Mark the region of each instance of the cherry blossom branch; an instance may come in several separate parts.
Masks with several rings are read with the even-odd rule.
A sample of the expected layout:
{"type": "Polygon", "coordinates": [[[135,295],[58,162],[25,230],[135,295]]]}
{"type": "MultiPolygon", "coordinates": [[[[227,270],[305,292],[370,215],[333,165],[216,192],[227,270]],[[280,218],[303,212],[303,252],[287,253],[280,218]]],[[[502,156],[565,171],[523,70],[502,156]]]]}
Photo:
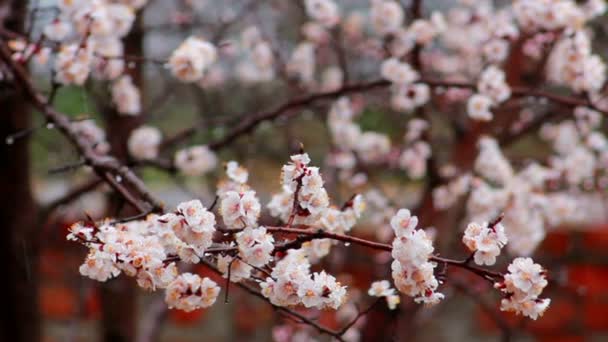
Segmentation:
{"type": "Polygon", "coordinates": [[[319,101],[333,99],[349,94],[367,91],[377,88],[388,86],[390,84],[383,80],[369,82],[352,85],[347,85],[336,91],[314,94],[289,101],[278,107],[274,110],[266,112],[260,112],[249,117],[222,138],[209,144],[210,148],[216,150],[220,149],[228,145],[242,135],[248,134],[252,131],[260,124],[266,121],[271,121],[284,116],[289,116],[291,111],[310,105],[319,101]]]}
{"type": "MultiPolygon", "coordinates": [[[[375,304],[364,311],[359,313],[356,319],[348,323],[345,327],[338,331],[330,329],[301,314],[286,307],[283,307],[272,304],[267,298],[254,288],[241,282],[238,282],[234,284],[252,295],[261,299],[268,303],[278,311],[294,318],[303,324],[310,325],[321,333],[329,335],[340,341],[343,341],[343,334],[362,316],[369,312],[375,304]]],[[[224,253],[227,251],[234,251],[237,247],[220,247],[218,248],[210,248],[205,251],[206,254],[213,254],[224,253]]],[[[211,262],[205,259],[201,259],[200,263],[204,265],[219,276],[224,274],[211,262]]],[[[97,240],[85,240],[83,236],[77,235],[74,237],[85,246],[100,242],[97,240]]],[[[163,261],[167,264],[172,262],[179,261],[179,257],[174,256],[163,261]]],[[[229,285],[226,286],[226,295],[228,297],[229,285]]],[[[266,272],[257,268],[255,269],[265,274],[266,272]]],[[[93,223],[93,227],[97,230],[95,222],[93,223]]],[[[228,282],[231,276],[228,275],[228,282]]],[[[230,265],[228,269],[230,273],[230,265]]]]}
{"type": "MultiPolygon", "coordinates": [[[[326,238],[347,243],[351,243],[363,246],[369,248],[388,252],[392,252],[392,245],[372,241],[352,236],[328,232],[327,232],[322,229],[313,230],[307,229],[283,227],[279,226],[266,226],[267,231],[276,233],[289,234],[296,234],[310,237],[310,240],[317,239],[322,239],[326,238]]],[[[465,269],[487,280],[494,281],[504,276],[500,272],[496,272],[472,265],[468,259],[461,260],[457,260],[435,256],[431,256],[430,260],[465,269]]]]}
{"type": "MultiPolygon", "coordinates": [[[[112,156],[99,154],[74,129],[65,115],[54,109],[52,104],[58,85],[53,83],[50,96],[44,97],[35,87],[24,67],[33,53],[27,58],[15,61],[5,41],[0,47],[0,58],[10,71],[5,76],[14,78],[34,106],[41,111],[48,123],[56,126],[77,150],[83,161],[76,166],[90,165],[100,178],[87,187],[76,189],[62,199],[53,203],[49,212],[65,201],[69,201],[105,182],[121,196],[119,208],[126,202],[139,211],[137,215],[117,220],[110,223],[119,223],[140,219],[154,212],[163,212],[162,204],[151,195],[143,183],[132,170],[140,166],[152,166],[176,173],[177,169],[170,159],[147,160],[126,165],[112,156]]],[[[294,116],[303,108],[315,106],[319,102],[332,100],[345,95],[389,87],[391,83],[385,80],[368,81],[357,84],[349,84],[348,66],[340,28],[336,28],[333,40],[337,60],[344,76],[343,85],[335,91],[308,94],[294,97],[253,114],[240,116],[241,120],[232,126],[226,123],[227,133],[218,139],[211,141],[207,146],[216,151],[235,143],[239,138],[251,133],[263,122],[294,116]]],[[[339,234],[308,226],[294,225],[295,216],[304,214],[298,198],[302,184],[302,175],[297,181],[291,212],[285,226],[268,226],[264,228],[271,233],[288,235],[275,244],[271,241],[273,236],[265,234],[269,241],[265,246],[275,247],[273,253],[301,247],[304,243],[318,239],[329,239],[385,252],[393,253],[393,245],[377,242],[343,234],[339,234]]],[[[511,92],[514,99],[531,97],[542,99],[569,109],[578,106],[585,106],[607,115],[607,110],[599,109],[591,98],[577,94],[565,95],[531,87],[511,86],[511,92]]],[[[494,284],[499,279],[509,280],[503,274],[475,266],[472,253],[465,260],[455,260],[428,253],[424,260],[439,263],[442,270],[435,271],[443,276],[449,265],[467,270],[494,284]]],[[[355,318],[338,331],[332,330],[295,311],[273,305],[276,309],[301,323],[311,325],[320,332],[341,340],[346,332],[355,325],[358,319],[370,311],[381,300],[379,299],[366,310],[358,312],[355,318]]],[[[236,253],[243,244],[237,247],[213,243],[213,232],[211,232],[206,251],[209,255],[229,254],[233,257],[227,272],[226,299],[230,288],[232,262],[241,257],[236,253]]],[[[417,83],[427,84],[430,88],[460,88],[476,91],[479,86],[474,82],[455,82],[423,76],[417,83]]],[[[248,1],[233,21],[219,23],[211,41],[221,49],[222,45],[219,41],[232,24],[238,22],[240,17],[261,1],[248,1]]],[[[267,298],[254,286],[256,281],[261,281],[262,274],[254,272],[252,277],[238,286],[271,304],[275,301],[267,298]]],[[[197,123],[163,142],[162,147],[167,147],[194,135],[201,126],[197,123]]],[[[128,62],[165,64],[165,60],[129,55],[109,57],[98,56],[99,58],[124,60],[128,62]]],[[[422,45],[416,44],[413,49],[410,62],[419,74],[424,75],[422,59],[422,45]]],[[[432,157],[428,159],[428,179],[426,193],[430,195],[434,187],[435,168],[432,157]]],[[[410,0],[412,20],[422,19],[423,0],[410,0]]],[[[218,274],[222,274],[209,258],[201,261],[218,274]]],[[[164,262],[180,261],[180,256],[170,254],[164,262]]],[[[259,267],[247,264],[257,271],[268,276],[265,266],[259,267]]],[[[82,38],[81,49],[89,38],[90,26],[82,38]]],[[[46,45],[42,34],[34,46],[46,45]]],[[[537,128],[541,121],[536,121],[525,130],[537,128]]],[[[502,216],[489,224],[490,229],[501,221],[502,216]]],[[[286,71],[278,57],[275,65],[280,66],[281,72],[286,71]]],[[[521,133],[509,135],[504,139],[517,139],[521,133]]],[[[425,116],[424,109],[420,106],[416,116],[425,116]]],[[[189,17],[193,23],[198,19],[196,14],[189,17]]],[[[209,210],[211,212],[218,199],[217,195],[209,210]]],[[[240,230],[222,228],[233,233],[240,230]]],[[[240,218],[244,226],[250,225],[240,218]]],[[[394,252],[398,252],[398,240],[394,252]]],[[[512,101],[519,104],[524,101],[512,101]]],[[[543,58],[548,58],[549,52],[543,58]]]]}
{"type": "MultiPolygon", "coordinates": [[[[549,101],[569,107],[585,106],[595,110],[603,114],[608,115],[607,111],[596,106],[586,97],[578,97],[558,94],[540,89],[521,86],[513,86],[511,89],[512,95],[516,97],[532,97],[543,98],[549,101]]],[[[420,81],[420,83],[424,83],[432,87],[461,88],[470,89],[474,89],[477,87],[475,83],[467,82],[448,81],[429,77],[423,77],[420,81]]]]}
{"type": "Polygon", "coordinates": [[[265,226],[268,232],[283,234],[295,234],[307,236],[312,236],[316,239],[321,239],[325,238],[348,243],[352,243],[377,250],[392,252],[392,245],[372,241],[352,236],[324,231],[323,229],[312,229],[292,228],[280,226],[265,226]]]}
{"type": "Polygon", "coordinates": [[[298,200],[300,192],[302,188],[302,182],[303,178],[306,174],[305,172],[301,172],[303,173],[295,179],[296,184],[296,188],[294,192],[292,209],[287,222],[287,227],[292,227],[293,222],[296,216],[299,212],[301,210],[299,200],[298,200]]]}
{"type": "MultiPolygon", "coordinates": [[[[260,124],[266,121],[272,121],[280,117],[287,116],[292,111],[315,103],[319,101],[334,99],[345,95],[367,91],[388,86],[389,82],[381,80],[376,81],[347,85],[335,91],[329,92],[315,93],[290,100],[272,110],[259,112],[253,115],[245,113],[241,116],[245,119],[239,122],[236,126],[223,137],[208,144],[212,150],[219,150],[229,145],[238,138],[243,135],[250,133],[260,124]]],[[[165,140],[163,144],[165,146],[173,145],[195,134],[198,128],[196,124],[165,140]]]]}
{"type": "MultiPolygon", "coordinates": [[[[293,234],[298,235],[298,237],[281,245],[276,246],[273,253],[282,252],[289,249],[298,248],[305,242],[320,239],[329,239],[346,243],[359,245],[368,248],[381,251],[392,252],[392,245],[364,239],[353,236],[329,232],[322,229],[306,228],[295,228],[287,226],[264,226],[268,232],[280,234],[293,234]]],[[[429,260],[464,269],[477,275],[493,283],[498,279],[502,278],[503,274],[499,272],[493,271],[480,267],[471,264],[471,259],[468,257],[462,260],[458,260],[432,255],[429,260]]],[[[208,253],[224,253],[237,251],[238,247],[224,247],[222,248],[213,248],[206,251],[208,253]]],[[[502,214],[489,224],[494,225],[502,220],[502,214]]],[[[219,231],[234,232],[238,232],[240,229],[218,229],[219,231]]]]}
{"type": "Polygon", "coordinates": [[[0,46],[0,57],[15,79],[32,105],[42,113],[48,122],[53,124],[76,148],[86,163],[94,169],[98,175],[104,179],[132,205],[142,212],[147,210],[146,206],[150,205],[155,212],[162,209],[162,204],[152,196],[143,183],[129,168],[121,164],[112,156],[96,154],[91,145],[84,140],[74,129],[68,117],[54,109],[46,98],[37,91],[23,67],[14,61],[5,41],[0,46]],[[121,182],[131,187],[144,202],[143,203],[130,194],[129,190],[121,182]]]}

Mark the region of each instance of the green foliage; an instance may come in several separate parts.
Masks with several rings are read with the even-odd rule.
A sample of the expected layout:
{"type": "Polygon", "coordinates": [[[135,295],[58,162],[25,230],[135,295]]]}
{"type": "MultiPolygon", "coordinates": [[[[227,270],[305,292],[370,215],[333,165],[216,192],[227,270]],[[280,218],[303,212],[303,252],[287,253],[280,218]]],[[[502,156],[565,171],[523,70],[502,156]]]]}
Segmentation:
{"type": "Polygon", "coordinates": [[[362,131],[373,131],[386,134],[391,137],[395,137],[402,133],[405,125],[405,116],[401,115],[402,120],[397,119],[393,113],[375,108],[366,108],[357,119],[362,131]]]}
{"type": "Polygon", "coordinates": [[[87,95],[87,90],[81,87],[71,86],[59,88],[54,101],[54,105],[57,110],[70,116],[71,117],[77,117],[84,114],[89,115],[93,115],[96,111],[94,100],[87,95]]]}

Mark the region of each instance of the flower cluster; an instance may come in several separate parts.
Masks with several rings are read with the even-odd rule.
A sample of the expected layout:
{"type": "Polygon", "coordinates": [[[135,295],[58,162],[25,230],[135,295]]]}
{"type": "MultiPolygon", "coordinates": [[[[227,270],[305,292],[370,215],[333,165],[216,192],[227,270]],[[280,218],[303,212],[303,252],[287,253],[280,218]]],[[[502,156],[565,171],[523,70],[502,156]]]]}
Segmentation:
{"type": "Polygon", "coordinates": [[[205,308],[214,304],[220,291],[220,289],[215,282],[208,278],[200,278],[197,274],[184,273],[176,277],[168,286],[166,291],[165,300],[170,308],[176,308],[188,312],[201,308],[205,308]]]}
{"type": "Polygon", "coordinates": [[[372,1],[371,18],[375,30],[382,34],[391,34],[389,49],[391,56],[382,62],[380,72],[382,77],[390,81],[393,85],[391,89],[391,105],[396,111],[408,112],[429,102],[431,92],[429,86],[423,83],[415,83],[420,77],[419,73],[409,64],[403,61],[403,57],[417,45],[424,46],[432,42],[435,37],[446,28],[445,20],[439,12],[434,12],[429,20],[419,18],[413,21],[409,27],[402,27],[403,9],[396,1],[372,1]]]}
{"type": "Polygon", "coordinates": [[[443,294],[436,292],[439,282],[435,277],[434,270],[436,263],[428,260],[434,250],[431,239],[429,238],[424,230],[416,229],[418,222],[418,218],[410,214],[409,210],[401,208],[391,220],[391,226],[395,234],[395,238],[393,244],[392,255],[394,259],[391,266],[392,270],[392,275],[396,288],[401,292],[409,296],[414,297],[416,302],[420,302],[431,305],[436,304],[444,297],[443,294]]]}
{"type": "Polygon", "coordinates": [[[372,283],[368,291],[368,295],[375,297],[383,297],[386,299],[389,309],[394,310],[400,302],[400,298],[399,295],[395,294],[395,289],[391,288],[390,284],[386,279],[381,281],[377,281],[372,283]]]}
{"type": "Polygon", "coordinates": [[[391,104],[393,109],[404,112],[408,112],[427,103],[430,98],[430,89],[428,85],[423,83],[415,83],[419,78],[419,73],[414,69],[408,63],[400,61],[398,57],[394,57],[386,60],[382,63],[380,72],[383,78],[390,81],[392,84],[391,93],[392,91],[391,104]]]}
{"type": "Polygon", "coordinates": [[[162,134],[159,129],[151,126],[142,126],[132,131],[127,143],[129,154],[136,159],[147,160],[156,158],[158,155],[160,144],[162,140],[162,134]]]}
{"type": "Polygon", "coordinates": [[[164,214],[160,219],[166,221],[172,227],[173,231],[178,238],[193,248],[199,257],[203,256],[204,251],[211,246],[216,223],[215,215],[202,206],[201,202],[197,200],[184,202],[177,206],[177,214],[164,214]]]}
{"type": "Polygon", "coordinates": [[[239,228],[252,227],[256,225],[258,217],[262,208],[254,190],[246,190],[244,191],[226,191],[221,197],[220,212],[225,225],[230,228],[239,228]]]}
{"type": "Polygon", "coordinates": [[[511,96],[511,91],[509,86],[507,85],[504,72],[495,66],[490,66],[481,74],[477,86],[478,94],[473,95],[468,101],[467,106],[468,113],[471,118],[478,120],[489,121],[494,117],[490,111],[490,107],[497,105],[506,100],[511,96]]]}
{"type": "Polygon", "coordinates": [[[174,158],[175,167],[181,172],[189,176],[198,176],[206,173],[214,169],[218,165],[217,157],[214,152],[209,149],[207,145],[196,145],[177,151],[174,158]]]}
{"type": "Polygon", "coordinates": [[[237,161],[230,161],[226,163],[226,173],[229,178],[233,181],[240,184],[246,184],[248,179],[249,174],[247,170],[243,167],[239,165],[237,161]]]}
{"type": "Polygon", "coordinates": [[[409,112],[418,107],[421,107],[429,101],[431,92],[429,86],[423,83],[419,83],[415,84],[405,84],[399,85],[397,84],[393,86],[392,91],[391,104],[393,109],[403,112],[409,112]]]}
{"type": "Polygon", "coordinates": [[[130,276],[136,277],[140,286],[151,289],[167,287],[168,283],[178,274],[174,263],[168,263],[169,257],[177,255],[184,261],[197,262],[211,245],[215,228],[215,216],[204,208],[198,199],[179,204],[175,213],[168,213],[162,216],[150,215],[146,220],[123,223],[114,223],[107,221],[100,224],[86,223],[77,223],[71,226],[68,239],[86,244],[90,248],[90,252],[80,270],[82,274],[100,281],[105,281],[123,272],[130,276]]]}
{"type": "Polygon", "coordinates": [[[94,50],[93,49],[93,43],[90,43],[83,47],[75,44],[63,45],[56,57],[55,62],[55,68],[56,72],[55,81],[62,84],[70,84],[83,85],[90,73],[94,50]]]}
{"type": "Polygon", "coordinates": [[[389,154],[391,147],[391,143],[389,138],[386,134],[370,131],[366,131],[361,134],[359,143],[357,145],[357,151],[360,158],[363,162],[373,164],[380,163],[385,160],[386,156],[389,154]]]}
{"type": "Polygon", "coordinates": [[[431,15],[429,20],[419,18],[413,21],[408,29],[411,35],[414,39],[417,44],[424,46],[432,42],[434,38],[446,30],[447,26],[445,19],[440,12],[433,12],[431,15]]]}
{"type": "Polygon", "coordinates": [[[254,228],[248,227],[243,230],[243,231],[236,234],[236,239],[238,246],[240,258],[247,264],[257,267],[261,267],[267,264],[272,258],[271,252],[275,249],[273,244],[274,240],[273,236],[267,233],[265,227],[254,228]]]}
{"type": "Polygon", "coordinates": [[[503,211],[505,215],[502,222],[510,229],[506,232],[509,242],[507,249],[515,255],[530,255],[544,238],[547,227],[563,224],[596,222],[602,220],[606,215],[599,214],[602,204],[594,202],[592,193],[583,194],[573,188],[599,181],[602,176],[601,165],[608,157],[606,138],[597,128],[601,120],[597,112],[580,106],[575,111],[575,120],[566,120],[557,124],[549,123],[544,125],[540,131],[541,137],[551,144],[555,152],[549,159],[548,165],[544,166],[537,163],[530,163],[522,169],[516,170],[501,150],[499,144],[495,139],[485,136],[478,141],[480,150],[474,165],[474,170],[480,178],[465,174],[459,176],[447,184],[434,189],[433,193],[434,203],[437,208],[444,209],[449,207],[470,190],[470,195],[467,202],[467,212],[470,221],[481,222],[492,220],[503,211]],[[564,184],[557,188],[553,184],[564,184]]]}
{"type": "Polygon", "coordinates": [[[410,64],[403,62],[396,58],[391,58],[384,61],[381,65],[380,73],[383,78],[387,80],[396,85],[408,85],[414,82],[419,79],[419,75],[417,71],[412,68],[410,64]]]}
{"type": "Polygon", "coordinates": [[[269,204],[269,209],[282,219],[286,221],[301,222],[301,223],[310,222],[314,223],[320,218],[329,205],[329,198],[327,192],[323,186],[324,182],[320,174],[318,167],[309,166],[310,160],[308,154],[304,153],[291,156],[291,163],[283,166],[281,176],[281,182],[283,189],[282,194],[275,195],[269,204]],[[282,199],[288,199],[284,202],[282,199]]]}
{"type": "Polygon", "coordinates": [[[362,195],[357,194],[348,201],[340,210],[332,207],[326,209],[320,220],[321,225],[329,231],[331,232],[343,234],[348,232],[353,228],[365,209],[366,205],[362,195]]]}
{"type": "Polygon", "coordinates": [[[602,119],[596,116],[598,113],[582,107],[575,109],[576,121],[566,120],[557,124],[544,124],[540,132],[542,138],[551,143],[556,154],[550,158],[550,164],[565,180],[569,184],[575,186],[593,178],[597,169],[601,168],[602,160],[606,160],[608,156],[608,146],[605,135],[597,129],[602,119]]]}
{"type": "Polygon", "coordinates": [[[201,80],[208,69],[217,60],[217,52],[215,47],[210,43],[196,37],[189,37],[174,51],[169,60],[168,66],[174,76],[184,82],[195,82],[201,80]]]}
{"type": "Polygon", "coordinates": [[[267,41],[263,39],[261,34],[255,25],[245,29],[241,34],[241,44],[245,54],[245,60],[239,63],[235,69],[239,79],[245,83],[249,83],[269,81],[275,78],[274,58],[274,53],[271,46],[267,41]]]}
{"type": "Polygon", "coordinates": [[[189,311],[201,307],[210,306],[215,300],[220,289],[208,279],[201,280],[198,276],[179,273],[175,263],[176,257],[185,262],[197,263],[212,244],[215,230],[215,216],[204,208],[198,199],[179,204],[175,212],[160,216],[151,215],[142,221],[133,221],[125,223],[114,223],[107,221],[100,224],[88,223],[77,223],[71,226],[68,240],[77,241],[88,246],[90,250],[84,262],[80,267],[80,274],[102,282],[123,273],[136,278],[138,285],[149,290],[166,289],[166,301],[170,306],[189,311]]]}
{"type": "Polygon", "coordinates": [[[477,265],[494,265],[496,261],[496,257],[500,255],[502,247],[507,244],[508,239],[507,238],[504,227],[500,222],[494,222],[490,224],[486,223],[480,224],[473,222],[466,227],[462,240],[469,250],[474,253],[474,260],[477,265]]]}
{"type": "Polygon", "coordinates": [[[245,262],[239,258],[226,255],[219,255],[217,258],[217,266],[219,271],[222,272],[224,277],[227,278],[230,274],[230,281],[235,282],[239,282],[243,280],[249,279],[252,271],[253,267],[245,262]]]}
{"type": "Polygon", "coordinates": [[[338,8],[335,2],[331,0],[306,0],[305,5],[307,13],[311,18],[318,22],[325,27],[330,28],[336,25],[339,21],[339,17],[338,8]]]}
{"type": "MultiPolygon", "coordinates": [[[[225,198],[227,193],[232,192],[240,193],[244,194],[246,191],[250,191],[251,189],[247,183],[249,176],[249,171],[245,167],[240,165],[237,161],[228,161],[225,165],[225,172],[227,177],[219,181],[217,185],[216,196],[221,200],[225,198]]],[[[252,227],[256,227],[253,224],[252,227]]],[[[255,192],[253,195],[255,196],[255,192]]]]}
{"type": "Polygon", "coordinates": [[[487,136],[485,136],[479,139],[479,154],[475,162],[474,169],[485,178],[493,182],[500,184],[505,184],[511,180],[514,174],[513,168],[507,158],[502,153],[496,140],[487,136]]]}
{"type": "Polygon", "coordinates": [[[286,66],[288,73],[299,80],[303,84],[310,85],[314,82],[315,66],[316,62],[315,53],[315,47],[313,43],[307,42],[301,42],[294,50],[286,66]]]}
{"type": "Polygon", "coordinates": [[[139,90],[133,83],[130,76],[122,76],[113,84],[111,92],[113,101],[117,107],[119,113],[130,115],[138,115],[141,111],[141,98],[139,90]]]}
{"type": "MultiPolygon", "coordinates": [[[[365,209],[365,202],[362,195],[358,194],[349,199],[340,209],[330,205],[327,193],[323,186],[323,181],[317,167],[308,166],[310,159],[307,154],[299,154],[291,157],[292,162],[283,167],[282,178],[283,192],[274,195],[267,206],[272,216],[280,218],[284,222],[294,224],[306,224],[321,227],[327,231],[333,233],[343,234],[348,232],[353,228],[365,209]]],[[[329,253],[331,246],[336,243],[327,239],[319,239],[303,243],[301,248],[309,258],[309,262],[316,262],[329,253]]]]}
{"type": "Polygon", "coordinates": [[[371,3],[370,19],[374,29],[378,34],[383,35],[395,32],[403,25],[404,15],[403,9],[397,1],[391,0],[376,0],[371,3]]]}
{"type": "Polygon", "coordinates": [[[21,39],[8,40],[7,45],[12,52],[12,59],[20,63],[24,63],[32,58],[38,65],[46,65],[50,58],[52,52],[51,48],[47,47],[43,47],[38,44],[33,44],[21,39]]]}
{"type": "Polygon", "coordinates": [[[506,311],[515,312],[531,318],[535,320],[545,312],[549,305],[551,300],[547,298],[543,299],[539,298],[543,290],[548,283],[546,279],[546,273],[540,265],[533,262],[532,258],[516,258],[508,267],[509,273],[504,276],[504,281],[495,284],[495,287],[505,293],[505,297],[501,302],[501,310],[506,311]]]}
{"type": "Polygon", "coordinates": [[[87,1],[62,1],[58,3],[59,11],[58,16],[43,28],[44,38],[57,43],[58,49],[54,64],[55,82],[66,85],[72,84],[83,85],[92,73],[96,79],[114,81],[111,86],[113,101],[117,107],[119,113],[130,115],[139,114],[141,105],[139,90],[133,85],[128,77],[119,77],[125,72],[124,47],[121,39],[130,31],[135,20],[135,11],[145,5],[147,1],[129,2],[121,2],[105,0],[87,1]]]}
{"type": "Polygon", "coordinates": [[[423,178],[427,170],[427,159],[431,157],[431,150],[430,145],[425,141],[419,139],[422,137],[423,132],[427,130],[429,126],[427,121],[420,119],[413,119],[408,122],[408,128],[405,137],[405,141],[408,146],[403,150],[399,158],[399,166],[406,171],[409,177],[413,179],[423,178]]]}
{"type": "Polygon", "coordinates": [[[110,146],[106,139],[106,135],[104,131],[98,126],[97,126],[93,120],[81,120],[72,122],[71,127],[73,129],[77,136],[81,137],[90,147],[94,152],[101,155],[106,153],[110,150],[110,146]]]}
{"type": "Polygon", "coordinates": [[[554,30],[562,28],[579,29],[588,20],[605,12],[606,4],[602,1],[592,0],[586,2],[584,6],[578,6],[576,2],[571,0],[545,1],[539,1],[519,0],[514,2],[513,7],[514,14],[520,25],[531,31],[544,30],[554,30]]]}
{"type": "Polygon", "coordinates": [[[433,202],[436,208],[444,210],[450,207],[456,203],[462,196],[468,192],[470,188],[471,178],[472,178],[470,174],[464,174],[455,178],[446,184],[433,189],[433,202]]]}
{"type": "Polygon", "coordinates": [[[358,124],[354,122],[355,112],[352,104],[349,98],[343,97],[335,102],[330,109],[328,116],[328,124],[334,143],[340,150],[335,151],[332,160],[335,167],[343,171],[340,178],[347,179],[352,177],[351,171],[356,165],[357,159],[354,152],[362,162],[369,163],[380,163],[385,161],[391,150],[391,141],[387,135],[376,132],[368,131],[363,133],[358,124]]]}
{"type": "Polygon", "coordinates": [[[343,72],[339,67],[335,66],[330,66],[323,70],[321,77],[321,81],[320,90],[323,92],[330,92],[337,91],[343,86],[344,76],[343,72]]]}
{"type": "Polygon", "coordinates": [[[502,223],[509,228],[507,235],[509,242],[507,247],[509,252],[519,255],[529,255],[545,236],[544,219],[546,212],[543,196],[537,190],[542,189],[546,180],[552,177],[552,172],[536,164],[532,164],[518,173],[516,173],[511,164],[503,154],[496,140],[489,137],[484,137],[479,142],[480,152],[475,162],[475,171],[491,183],[488,183],[481,179],[476,179],[471,182],[471,194],[467,203],[467,210],[471,221],[481,222],[493,220],[503,211],[505,215],[502,223]]]}
{"type": "MultiPolygon", "coordinates": [[[[95,54],[91,66],[93,78],[101,80],[117,80],[126,70],[125,61],[123,57],[124,53],[124,46],[123,46],[122,40],[115,39],[117,40],[104,40],[102,44],[95,44],[95,54]]],[[[132,99],[131,102],[135,102],[132,99]]]]}
{"type": "Polygon", "coordinates": [[[290,250],[284,258],[277,262],[271,274],[264,282],[260,283],[262,290],[262,294],[270,300],[273,304],[281,306],[292,306],[301,304],[308,308],[314,307],[319,309],[328,308],[338,309],[344,302],[346,294],[346,287],[341,285],[334,277],[324,272],[310,274],[310,264],[304,252],[300,250],[290,250]]]}

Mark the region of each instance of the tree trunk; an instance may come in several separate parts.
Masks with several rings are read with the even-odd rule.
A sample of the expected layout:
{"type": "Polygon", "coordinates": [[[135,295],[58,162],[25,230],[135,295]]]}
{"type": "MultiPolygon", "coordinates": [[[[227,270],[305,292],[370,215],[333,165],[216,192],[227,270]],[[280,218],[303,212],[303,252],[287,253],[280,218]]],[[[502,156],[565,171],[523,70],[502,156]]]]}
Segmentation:
{"type": "MultiPolygon", "coordinates": [[[[0,203],[0,258],[5,268],[0,285],[0,290],[3,296],[0,336],[0,341],[40,341],[40,321],[38,303],[38,243],[34,234],[36,213],[36,207],[31,193],[30,180],[29,141],[27,137],[20,138],[9,144],[6,140],[7,136],[30,127],[30,118],[27,104],[8,76],[0,86],[0,187],[3,197],[0,203]]],[[[0,0],[0,21],[3,27],[16,32],[23,32],[27,1],[23,0],[0,0]]]]}
{"type": "MultiPolygon", "coordinates": [[[[102,284],[101,285],[102,315],[102,341],[135,341],[137,322],[136,298],[137,292],[134,279],[122,276],[102,284]]],[[[106,131],[113,155],[123,162],[128,160],[127,140],[132,130],[138,127],[142,120],[142,116],[128,116],[120,115],[107,99],[101,99],[98,105],[106,121],[106,131]]],[[[139,16],[131,32],[124,40],[126,55],[143,56],[143,35],[141,25],[141,16],[139,16]]],[[[128,207],[119,196],[111,196],[108,215],[111,216],[115,215],[130,216],[138,213],[133,208],[128,207]]],[[[141,66],[139,63],[126,71],[133,79],[134,84],[141,89],[143,76],[141,66]]]]}

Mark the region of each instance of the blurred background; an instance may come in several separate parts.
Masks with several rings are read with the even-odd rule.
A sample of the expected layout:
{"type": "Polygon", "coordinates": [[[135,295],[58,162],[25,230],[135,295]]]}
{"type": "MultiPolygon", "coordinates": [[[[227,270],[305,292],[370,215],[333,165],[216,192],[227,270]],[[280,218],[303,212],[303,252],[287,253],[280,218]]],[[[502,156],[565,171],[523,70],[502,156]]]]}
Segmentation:
{"type": "MultiPolygon", "coordinates": [[[[124,43],[129,55],[144,56],[149,62],[128,62],[128,67],[142,93],[144,111],[140,117],[120,117],[108,105],[108,83],[90,81],[83,87],[61,87],[55,97],[55,108],[75,119],[87,118],[104,127],[113,152],[126,160],[126,138],[130,129],[143,122],[160,128],[166,138],[195,126],[193,135],[163,151],[167,157],[179,148],[218,139],[248,115],[273,108],[302,91],[281,81],[247,83],[233,77],[239,66],[238,40],[242,30],[254,24],[277,48],[278,59],[284,62],[301,38],[300,28],[308,19],[297,1],[273,0],[150,0],[124,43]],[[184,39],[197,34],[220,45],[221,54],[237,57],[220,59],[214,74],[197,84],[184,84],[174,80],[162,62],[184,39]]],[[[226,304],[221,300],[209,309],[188,313],[166,309],[162,292],[145,293],[131,279],[124,277],[101,284],[80,276],[78,268],[87,252],[83,246],[65,241],[68,226],[89,216],[96,219],[121,213],[122,207],[108,189],[101,185],[66,205],[56,202],[72,191],[88,185],[91,170],[64,167],[79,161],[79,157],[56,131],[45,128],[42,117],[34,113],[32,127],[42,127],[31,134],[31,180],[35,199],[43,207],[53,206],[37,229],[40,242],[39,267],[39,301],[43,341],[135,340],[136,334],[141,341],[267,341],[291,334],[285,332],[297,325],[274,312],[269,305],[233,287],[226,304]]],[[[381,305],[360,322],[363,342],[387,339],[383,329],[398,329],[406,341],[496,341],[508,339],[519,341],[608,341],[608,225],[599,223],[585,226],[552,227],[533,258],[548,268],[551,281],[544,295],[553,301],[545,316],[536,321],[498,312],[499,295],[467,274],[449,270],[455,285],[441,289],[449,299],[430,310],[405,302],[398,317],[381,305]]],[[[365,169],[367,185],[345,184],[325,160],[332,148],[326,122],[327,102],[263,125],[218,154],[223,161],[237,160],[250,171],[249,183],[265,205],[273,193],[280,192],[280,168],[302,143],[316,165],[321,166],[334,203],[343,203],[354,193],[365,193],[371,183],[398,207],[416,208],[425,195],[425,180],[412,181],[401,170],[365,169]]],[[[339,246],[319,265],[348,285],[352,297],[363,296],[372,281],[389,277],[388,256],[356,246],[339,246]]],[[[183,200],[198,198],[208,206],[214,200],[216,183],[224,175],[220,172],[198,177],[187,177],[150,166],[139,170],[148,187],[171,207],[183,200]]],[[[364,95],[353,95],[352,101],[362,103],[357,120],[362,129],[385,133],[395,141],[400,139],[407,124],[403,115],[389,108],[384,91],[373,91],[364,95]]],[[[465,117],[463,104],[437,103],[428,110],[437,158],[448,158],[441,147],[463,142],[446,121],[445,116],[465,117]]],[[[551,149],[532,133],[506,148],[505,153],[513,161],[545,158],[551,149]]],[[[441,255],[467,256],[458,239],[463,227],[455,222],[448,227],[438,226],[438,250],[441,255]]],[[[355,52],[348,49],[352,82],[377,79],[378,60],[355,52]]],[[[354,235],[386,241],[386,228],[366,218],[354,229],[354,235]]],[[[593,21],[595,52],[606,58],[608,18],[593,21]]],[[[51,11],[37,11],[28,18],[34,37],[53,16],[51,11]]],[[[366,11],[368,0],[337,0],[344,12],[366,11]]],[[[34,79],[41,89],[49,88],[49,69],[33,67],[34,79]]],[[[450,9],[457,1],[428,1],[424,1],[424,12],[450,9]]],[[[340,316],[330,312],[320,312],[318,321],[339,328],[340,316]]],[[[192,270],[224,285],[225,281],[198,265],[192,270]]],[[[333,64],[335,56],[322,49],[318,54],[319,64],[333,64]]],[[[55,6],[52,0],[30,1],[30,8],[55,6]]],[[[496,269],[506,269],[507,260],[501,260],[496,269]]],[[[498,7],[508,1],[494,1],[498,7]]]]}

